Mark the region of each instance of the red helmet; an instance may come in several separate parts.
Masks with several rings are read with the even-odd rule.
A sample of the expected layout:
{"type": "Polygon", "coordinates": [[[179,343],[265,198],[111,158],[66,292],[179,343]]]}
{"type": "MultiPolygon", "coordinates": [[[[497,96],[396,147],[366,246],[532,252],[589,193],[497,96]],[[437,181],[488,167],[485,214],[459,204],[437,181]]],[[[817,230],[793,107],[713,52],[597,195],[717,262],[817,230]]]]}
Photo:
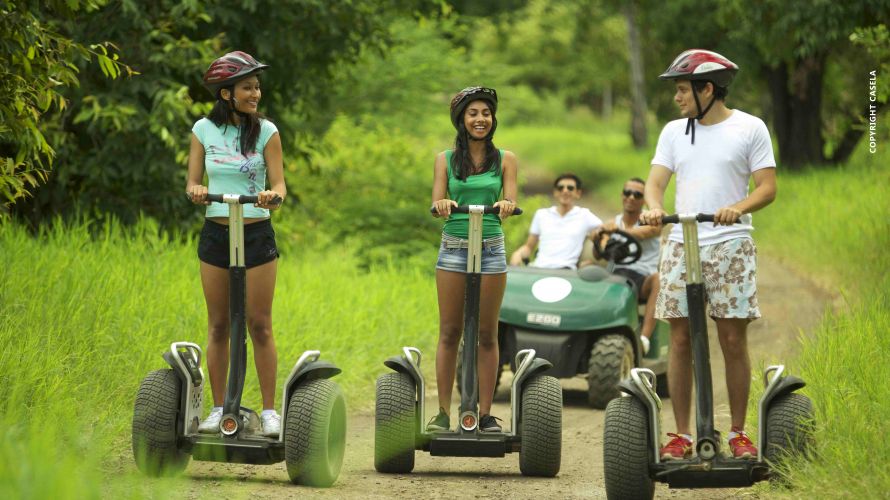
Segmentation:
{"type": "Polygon", "coordinates": [[[674,60],[666,71],[658,77],[662,79],[672,79],[699,80],[712,81],[716,87],[727,87],[731,82],[735,74],[739,69],[737,65],[718,53],[700,49],[691,49],[683,52],[674,60]]]}
{"type": "Polygon", "coordinates": [[[494,89],[476,86],[472,87],[468,87],[462,90],[455,95],[451,102],[450,109],[451,120],[455,128],[459,129],[459,121],[462,114],[468,104],[473,101],[478,100],[484,100],[489,103],[492,114],[496,112],[498,102],[497,93],[494,89]]]}
{"type": "Polygon", "coordinates": [[[215,95],[216,95],[220,88],[234,83],[238,80],[242,79],[248,76],[262,71],[269,66],[261,63],[256,60],[250,55],[241,51],[232,51],[213,61],[203,76],[203,85],[215,95]]]}

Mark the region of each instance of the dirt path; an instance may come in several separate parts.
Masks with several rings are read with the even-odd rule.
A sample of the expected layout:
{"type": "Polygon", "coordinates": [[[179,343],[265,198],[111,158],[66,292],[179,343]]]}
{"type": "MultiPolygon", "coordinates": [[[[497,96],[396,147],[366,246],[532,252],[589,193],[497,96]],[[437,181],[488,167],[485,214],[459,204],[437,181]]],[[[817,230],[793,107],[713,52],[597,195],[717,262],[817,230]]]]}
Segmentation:
{"type": "MultiPolygon", "coordinates": [[[[331,489],[309,489],[290,485],[283,464],[274,466],[240,466],[192,462],[186,472],[189,482],[182,493],[185,498],[223,497],[282,498],[305,496],[331,498],[415,498],[425,499],[451,497],[504,498],[605,498],[602,457],[603,412],[590,409],[586,404],[586,381],[577,378],[563,381],[564,394],[562,467],[558,476],[552,479],[530,478],[520,476],[517,453],[501,459],[435,458],[418,451],[414,473],[406,475],[386,475],[376,473],[373,467],[373,414],[367,411],[353,414],[349,421],[347,452],[339,480],[331,489]]],[[[799,347],[798,336],[816,326],[831,297],[811,283],[778,264],[776,259],[761,255],[759,262],[758,283],[763,319],[753,323],[749,331],[749,342],[756,383],[761,383],[762,368],[770,364],[793,361],[799,347]]],[[[724,382],[722,357],[711,333],[712,366],[715,389],[715,415],[717,428],[727,432],[729,424],[729,413],[724,382]]],[[[659,483],[655,492],[657,498],[733,498],[751,491],[735,489],[689,490],[671,490],[659,483]]],[[[509,422],[510,413],[507,398],[510,376],[505,372],[492,413],[509,422]]],[[[601,216],[614,213],[615,207],[583,202],[601,216]]],[[[673,423],[670,400],[666,400],[663,417],[666,426],[671,427],[673,423]]],[[[427,353],[424,363],[427,373],[431,369],[434,353],[427,353]]],[[[427,408],[435,408],[435,392],[427,393],[427,408]]],[[[373,387],[373,381],[368,379],[368,388],[373,387]]],[[[433,376],[428,378],[434,390],[433,376]]]]}

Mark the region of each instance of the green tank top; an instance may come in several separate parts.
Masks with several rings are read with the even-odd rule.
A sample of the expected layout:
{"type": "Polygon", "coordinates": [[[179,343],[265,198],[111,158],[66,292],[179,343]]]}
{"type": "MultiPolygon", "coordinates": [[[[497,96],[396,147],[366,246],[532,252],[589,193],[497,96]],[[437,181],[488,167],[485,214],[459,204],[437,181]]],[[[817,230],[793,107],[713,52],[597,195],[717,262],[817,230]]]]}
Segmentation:
{"type": "MultiPolygon", "coordinates": [[[[453,150],[447,150],[446,159],[448,182],[447,186],[448,199],[454,200],[459,205],[492,205],[498,201],[503,188],[502,170],[504,151],[499,149],[500,160],[497,171],[493,169],[480,174],[468,176],[465,182],[456,177],[452,171],[451,161],[453,150]]],[[[469,214],[452,214],[444,224],[443,232],[449,235],[464,239],[468,239],[469,219],[469,214]]],[[[485,214],[483,218],[483,238],[485,239],[502,235],[501,220],[497,214],[485,214]]]]}

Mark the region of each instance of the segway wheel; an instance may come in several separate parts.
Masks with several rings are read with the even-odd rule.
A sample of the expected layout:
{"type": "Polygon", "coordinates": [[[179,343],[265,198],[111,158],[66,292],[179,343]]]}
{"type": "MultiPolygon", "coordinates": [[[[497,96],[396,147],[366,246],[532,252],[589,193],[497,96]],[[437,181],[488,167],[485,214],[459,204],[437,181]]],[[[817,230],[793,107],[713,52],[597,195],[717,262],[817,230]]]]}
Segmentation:
{"type": "Polygon", "coordinates": [[[806,396],[796,393],[791,393],[780,396],[773,400],[767,412],[767,432],[764,456],[771,466],[772,472],[770,479],[774,482],[782,482],[784,478],[781,473],[783,463],[796,458],[808,457],[812,447],[814,414],[811,400],[806,396]]]}
{"type": "Polygon", "coordinates": [[[415,437],[418,423],[417,416],[416,388],[413,379],[404,372],[385,373],[377,379],[375,413],[375,437],[374,460],[376,471],[384,473],[407,473],[413,471],[415,459],[415,437]]]}
{"type": "Polygon", "coordinates": [[[594,344],[590,355],[587,378],[588,384],[588,400],[591,406],[596,409],[604,409],[611,400],[619,396],[618,382],[628,377],[634,366],[634,356],[633,347],[626,337],[621,335],[614,334],[601,337],[594,344]]]}
{"type": "Polygon", "coordinates": [[[151,372],[143,379],[136,396],[132,426],[132,446],[137,467],[145,474],[152,477],[177,475],[186,467],[190,459],[190,455],[179,450],[177,446],[177,430],[181,399],[181,390],[180,381],[172,369],[162,369],[151,372]]]}
{"type": "Polygon", "coordinates": [[[640,401],[633,397],[619,397],[609,402],[605,411],[604,430],[603,455],[606,495],[610,499],[652,499],[654,495],[654,482],[649,475],[649,463],[653,453],[650,447],[650,434],[646,409],[640,401]]]}
{"type": "Polygon", "coordinates": [[[345,400],[339,385],[328,379],[316,379],[302,382],[290,396],[284,429],[285,459],[288,475],[292,483],[318,487],[327,487],[332,485],[339,476],[345,452],[346,418],[346,409],[345,400]]]}
{"type": "Polygon", "coordinates": [[[519,461],[521,473],[528,476],[554,477],[559,472],[561,463],[562,407],[562,390],[557,379],[551,376],[534,376],[524,384],[520,404],[520,415],[519,428],[521,439],[521,445],[519,461]]]}

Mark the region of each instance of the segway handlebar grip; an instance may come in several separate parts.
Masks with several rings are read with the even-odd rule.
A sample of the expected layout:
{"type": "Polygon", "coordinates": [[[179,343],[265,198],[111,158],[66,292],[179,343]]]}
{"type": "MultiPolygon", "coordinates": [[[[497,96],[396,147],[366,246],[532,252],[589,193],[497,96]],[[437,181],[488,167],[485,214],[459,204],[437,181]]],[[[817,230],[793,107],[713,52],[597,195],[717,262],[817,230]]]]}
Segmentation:
{"type": "MultiPolygon", "coordinates": [[[[680,222],[680,214],[673,214],[662,217],[662,224],[675,224],[680,222]]],[[[714,214],[698,213],[695,217],[697,222],[714,222],[714,214]]],[[[735,223],[740,223],[742,219],[736,219],[735,223]]],[[[646,225],[645,223],[640,225],[646,225]]]]}
{"type": "MultiPolygon", "coordinates": [[[[465,205],[453,207],[451,209],[451,213],[464,213],[464,214],[469,212],[469,206],[465,205]]],[[[484,210],[484,214],[498,214],[501,207],[493,206],[485,206],[484,210]]],[[[524,212],[520,207],[515,207],[512,215],[520,215],[524,212]]],[[[437,214],[436,208],[434,206],[430,208],[430,213],[434,215],[437,214]]]]}
{"type": "MultiPolygon", "coordinates": [[[[206,199],[209,201],[214,202],[236,204],[246,204],[251,203],[256,204],[258,201],[258,196],[254,195],[235,195],[213,194],[207,194],[206,199]]],[[[276,196],[273,199],[273,205],[278,205],[283,201],[280,196],[276,196]]]]}

